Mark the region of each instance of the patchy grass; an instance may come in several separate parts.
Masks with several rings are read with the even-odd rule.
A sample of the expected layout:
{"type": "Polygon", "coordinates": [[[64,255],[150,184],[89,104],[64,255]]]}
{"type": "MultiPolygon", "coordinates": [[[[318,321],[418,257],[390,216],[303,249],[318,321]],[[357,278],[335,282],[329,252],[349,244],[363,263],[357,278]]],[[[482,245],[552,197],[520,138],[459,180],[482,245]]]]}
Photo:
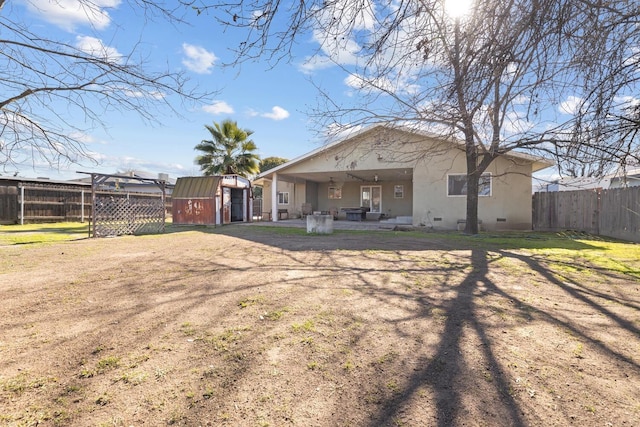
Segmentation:
{"type": "Polygon", "coordinates": [[[53,243],[64,241],[75,240],[88,237],[89,223],[47,223],[44,224],[6,225],[0,225],[0,245],[40,244],[53,243]]]}
{"type": "Polygon", "coordinates": [[[352,425],[357,426],[420,425],[517,425],[632,425],[640,416],[638,352],[640,348],[640,254],[636,245],[565,233],[485,233],[474,237],[453,233],[399,232],[339,232],[324,236],[310,236],[300,229],[242,226],[173,230],[163,235],[6,246],[0,264],[0,291],[5,309],[0,320],[0,353],[5,355],[0,376],[0,425],[197,425],[204,420],[222,425],[352,425]]]}

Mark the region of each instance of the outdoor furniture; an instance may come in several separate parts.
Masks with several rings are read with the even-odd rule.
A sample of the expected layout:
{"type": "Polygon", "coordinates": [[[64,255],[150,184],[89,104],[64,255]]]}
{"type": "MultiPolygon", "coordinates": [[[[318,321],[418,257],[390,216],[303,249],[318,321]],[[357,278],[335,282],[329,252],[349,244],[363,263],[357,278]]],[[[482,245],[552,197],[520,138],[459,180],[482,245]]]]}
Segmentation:
{"type": "Polygon", "coordinates": [[[356,208],[341,208],[346,214],[346,219],[349,221],[359,221],[366,220],[366,213],[370,211],[370,208],[366,207],[360,207],[356,208]]]}
{"type": "Polygon", "coordinates": [[[313,212],[311,203],[303,203],[302,206],[302,217],[303,219],[307,217],[305,216],[311,215],[313,212]]]}
{"type": "Polygon", "coordinates": [[[278,209],[277,213],[278,215],[278,219],[281,220],[284,216],[287,220],[289,218],[288,215],[288,210],[286,209],[278,209]]]}

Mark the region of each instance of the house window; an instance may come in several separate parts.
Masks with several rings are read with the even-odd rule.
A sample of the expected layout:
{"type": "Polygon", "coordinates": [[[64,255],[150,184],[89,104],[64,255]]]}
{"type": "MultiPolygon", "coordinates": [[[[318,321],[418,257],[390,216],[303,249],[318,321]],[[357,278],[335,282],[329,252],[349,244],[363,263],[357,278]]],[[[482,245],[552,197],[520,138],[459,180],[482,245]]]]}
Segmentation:
{"type": "Polygon", "coordinates": [[[405,198],[404,197],[404,185],[395,185],[394,188],[394,198],[399,199],[405,198]]]}
{"type": "Polygon", "coordinates": [[[338,187],[329,187],[328,190],[328,198],[331,199],[341,199],[342,197],[342,188],[338,187]]]}
{"type": "MultiPolygon", "coordinates": [[[[452,174],[448,176],[447,195],[452,197],[459,196],[467,196],[467,178],[466,174],[452,174]]],[[[479,196],[491,196],[491,173],[483,173],[479,180],[479,187],[478,192],[479,196]]]]}
{"type": "Polygon", "coordinates": [[[279,192],[278,195],[278,204],[284,205],[288,205],[289,203],[289,192],[279,192]]]}

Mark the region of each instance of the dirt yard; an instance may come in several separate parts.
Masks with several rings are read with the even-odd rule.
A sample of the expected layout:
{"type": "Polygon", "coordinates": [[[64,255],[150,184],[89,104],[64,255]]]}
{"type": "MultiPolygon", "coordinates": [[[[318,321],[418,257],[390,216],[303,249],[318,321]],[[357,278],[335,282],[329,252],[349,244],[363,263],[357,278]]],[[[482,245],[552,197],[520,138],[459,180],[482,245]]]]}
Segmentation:
{"type": "MultiPolygon", "coordinates": [[[[149,236],[83,240],[45,245],[0,245],[0,426],[150,426],[173,425],[202,426],[640,426],[640,260],[630,260],[626,272],[602,267],[551,246],[552,258],[543,250],[507,249],[479,238],[392,232],[347,233],[319,236],[251,226],[233,226],[149,236]]],[[[571,245],[598,254],[598,246],[572,240],[571,245]]]]}

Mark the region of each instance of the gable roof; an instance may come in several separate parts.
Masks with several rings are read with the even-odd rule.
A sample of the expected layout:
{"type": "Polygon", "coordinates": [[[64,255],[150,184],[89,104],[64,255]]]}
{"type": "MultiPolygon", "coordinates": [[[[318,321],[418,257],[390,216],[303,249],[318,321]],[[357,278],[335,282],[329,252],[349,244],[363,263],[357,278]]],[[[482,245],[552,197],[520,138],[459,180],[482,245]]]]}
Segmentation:
{"type": "MultiPolygon", "coordinates": [[[[464,146],[464,142],[448,138],[433,133],[413,129],[403,126],[380,124],[375,124],[353,132],[346,137],[329,143],[289,161],[259,174],[256,178],[256,180],[264,179],[273,174],[300,163],[317,155],[350,142],[354,139],[366,134],[385,129],[421,136],[443,142],[447,142],[455,146],[464,146]]],[[[520,152],[513,151],[502,156],[528,161],[532,163],[532,173],[554,165],[555,162],[542,157],[520,152]]]]}

